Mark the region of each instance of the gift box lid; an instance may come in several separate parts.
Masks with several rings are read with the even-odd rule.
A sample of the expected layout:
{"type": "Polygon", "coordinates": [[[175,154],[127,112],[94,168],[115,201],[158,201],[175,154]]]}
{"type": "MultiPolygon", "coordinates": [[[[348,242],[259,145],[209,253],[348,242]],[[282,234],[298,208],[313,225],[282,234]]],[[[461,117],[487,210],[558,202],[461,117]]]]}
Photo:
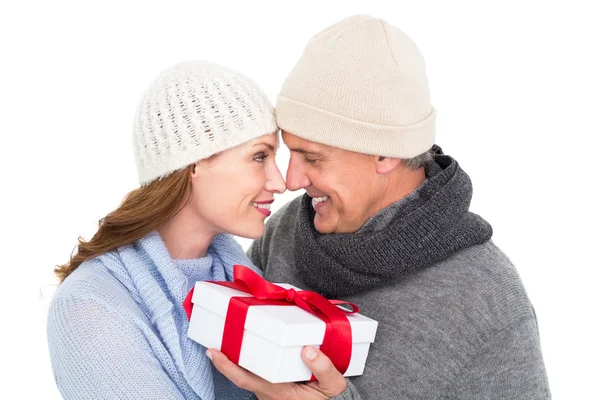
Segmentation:
{"type": "MultiPolygon", "coordinates": [[[[325,322],[318,317],[294,305],[286,306],[258,305],[249,307],[244,328],[282,347],[310,345],[321,345],[324,336],[326,327],[325,322]]],[[[197,282],[194,291],[192,298],[195,307],[202,307],[211,312],[225,318],[231,297],[253,297],[249,294],[235,289],[209,282],[197,282]]],[[[352,343],[373,343],[377,327],[377,321],[357,313],[353,314],[346,313],[352,329],[352,343]]],[[[286,284],[276,284],[284,288],[302,290],[294,286],[286,284]]]]}

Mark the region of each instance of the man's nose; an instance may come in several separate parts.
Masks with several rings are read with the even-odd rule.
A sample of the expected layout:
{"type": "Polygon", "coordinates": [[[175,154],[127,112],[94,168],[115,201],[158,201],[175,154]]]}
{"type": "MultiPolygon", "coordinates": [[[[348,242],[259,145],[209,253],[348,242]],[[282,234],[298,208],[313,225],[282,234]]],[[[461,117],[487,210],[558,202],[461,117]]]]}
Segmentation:
{"type": "Polygon", "coordinates": [[[287,172],[286,181],[286,185],[289,191],[295,191],[310,186],[310,181],[305,173],[303,168],[296,162],[290,159],[287,172]]]}

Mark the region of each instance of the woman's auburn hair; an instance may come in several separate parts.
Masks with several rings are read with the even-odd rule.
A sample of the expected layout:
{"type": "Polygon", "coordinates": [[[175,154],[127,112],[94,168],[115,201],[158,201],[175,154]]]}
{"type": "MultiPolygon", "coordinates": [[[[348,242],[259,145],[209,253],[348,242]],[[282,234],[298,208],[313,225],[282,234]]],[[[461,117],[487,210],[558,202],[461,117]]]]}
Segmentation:
{"type": "Polygon", "coordinates": [[[132,191],[126,196],[119,207],[100,220],[98,230],[90,241],[85,241],[80,235],[75,254],[71,256],[68,263],[56,266],[54,271],[61,283],[85,261],[89,260],[127,244],[133,243],[151,232],[159,229],[175,216],[190,201],[190,176],[194,163],[184,169],[174,172],[163,178],[155,180],[132,191]]]}

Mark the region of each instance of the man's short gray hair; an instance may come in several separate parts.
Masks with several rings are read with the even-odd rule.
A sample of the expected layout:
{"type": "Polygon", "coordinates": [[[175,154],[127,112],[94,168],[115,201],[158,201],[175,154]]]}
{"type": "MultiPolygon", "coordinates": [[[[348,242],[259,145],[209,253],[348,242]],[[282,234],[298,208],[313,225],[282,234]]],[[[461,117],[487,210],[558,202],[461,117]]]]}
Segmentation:
{"type": "Polygon", "coordinates": [[[429,149],[424,153],[408,159],[403,159],[403,162],[413,170],[417,170],[417,169],[426,167],[429,163],[433,162],[434,156],[433,149],[429,149]]]}

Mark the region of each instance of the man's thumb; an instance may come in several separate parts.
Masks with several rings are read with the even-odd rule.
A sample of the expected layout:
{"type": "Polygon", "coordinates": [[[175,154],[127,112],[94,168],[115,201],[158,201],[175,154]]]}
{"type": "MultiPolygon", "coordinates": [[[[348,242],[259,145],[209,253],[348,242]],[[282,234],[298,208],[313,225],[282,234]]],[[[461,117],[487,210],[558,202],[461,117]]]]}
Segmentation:
{"type": "Polygon", "coordinates": [[[318,349],[312,346],[306,346],[302,352],[302,356],[303,360],[318,381],[318,386],[321,391],[331,397],[337,396],[346,390],[347,386],[346,380],[340,372],[335,367],[329,358],[318,349]]]}

